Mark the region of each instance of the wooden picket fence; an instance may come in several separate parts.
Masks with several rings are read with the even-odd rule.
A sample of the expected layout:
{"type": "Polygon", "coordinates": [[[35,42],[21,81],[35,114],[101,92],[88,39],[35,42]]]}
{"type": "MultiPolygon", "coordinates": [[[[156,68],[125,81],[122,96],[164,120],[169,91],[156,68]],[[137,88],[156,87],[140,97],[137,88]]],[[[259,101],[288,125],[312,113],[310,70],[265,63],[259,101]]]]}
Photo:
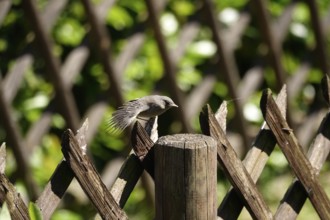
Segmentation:
{"type": "MultiPolygon", "coordinates": [[[[318,174],[330,151],[329,112],[325,115],[318,132],[306,156],[302,148],[285,118],[286,106],[286,87],[284,87],[275,102],[269,89],[264,91],[261,98],[260,105],[265,121],[245,159],[241,162],[226,136],[224,126],[226,119],[226,109],[223,105],[215,115],[209,106],[205,106],[200,115],[200,123],[203,133],[214,138],[217,143],[217,158],[226,176],[233,186],[223,200],[217,211],[218,216],[223,219],[237,219],[244,205],[254,219],[295,219],[308,197],[321,219],[330,219],[330,202],[318,180],[318,174]],[[255,184],[276,144],[279,145],[296,177],[279,205],[275,215],[272,214],[255,184]]],[[[144,129],[137,122],[133,128],[131,136],[133,151],[128,157],[123,165],[117,178],[109,191],[86,153],[87,147],[86,136],[89,121],[86,121],[75,136],[70,129],[64,132],[62,139],[62,151],[65,158],[60,162],[43,192],[36,201],[36,205],[40,209],[43,219],[49,219],[56,208],[73,178],[77,179],[81,187],[92,203],[102,219],[129,219],[122,209],[144,169],[154,178],[155,174],[154,144],[144,129]]],[[[6,153],[5,147],[1,146],[0,156],[1,160],[0,198],[2,204],[6,202],[13,219],[30,219],[27,207],[13,185],[4,174],[6,153]]],[[[330,107],[330,79],[326,76],[322,82],[324,96],[330,107]]],[[[178,199],[184,204],[186,199],[184,195],[178,199]]],[[[185,216],[184,210],[177,210],[183,212],[173,216],[185,216]]],[[[168,181],[156,184],[156,189],[166,182],[172,184],[168,181]]],[[[215,216],[207,218],[205,216],[200,219],[214,219],[215,216]]],[[[177,197],[174,190],[170,196],[177,197]]],[[[178,162],[177,169],[184,164],[178,162]]]]}
{"type": "MultiPolygon", "coordinates": [[[[305,114],[305,120],[294,129],[297,139],[282,115],[288,115],[289,119],[292,112],[286,113],[286,98],[290,102],[303,87],[314,62],[308,59],[304,60],[291,77],[286,74],[281,60],[283,56],[282,45],[289,32],[292,14],[300,2],[294,0],[288,4],[280,17],[272,20],[267,10],[267,2],[260,0],[249,1],[239,15],[238,21],[226,29],[218,24],[213,0],[199,0],[200,9],[182,25],[177,45],[170,51],[167,46],[166,40],[161,31],[158,16],[166,7],[167,1],[145,0],[148,16],[147,22],[140,24],[143,28],[132,33],[121,53],[116,56],[111,55],[111,40],[106,30],[105,19],[107,11],[116,3],[112,0],[103,0],[97,5],[93,5],[90,0],[81,0],[86,13],[87,22],[92,29],[88,34],[94,40],[90,45],[85,41],[71,51],[62,63],[52,52],[53,44],[49,33],[68,4],[68,0],[49,0],[43,9],[39,10],[34,0],[23,0],[20,6],[33,31],[37,48],[44,59],[50,81],[56,93],[38,121],[29,128],[25,135],[20,132],[20,126],[15,120],[12,104],[24,80],[24,76],[35,60],[34,53],[28,48],[18,55],[11,69],[0,78],[0,113],[1,125],[6,133],[6,141],[12,149],[17,166],[17,174],[26,186],[31,201],[35,201],[45,219],[49,219],[61,200],[73,178],[77,179],[102,218],[108,219],[119,218],[128,218],[122,210],[144,168],[153,176],[153,157],[148,154],[153,145],[144,131],[137,126],[131,137],[135,152],[129,155],[109,193],[102,182],[93,165],[80,147],[86,148],[96,134],[99,125],[109,103],[105,99],[94,103],[83,111],[84,116],[80,117],[74,96],[71,90],[74,85],[74,80],[84,67],[91,53],[91,47],[99,55],[99,59],[111,85],[107,95],[115,107],[124,103],[121,74],[136,55],[146,39],[146,32],[152,29],[164,67],[164,81],[168,86],[167,91],[180,107],[176,113],[176,120],[181,123],[183,132],[192,133],[190,121],[207,102],[218,79],[222,79],[228,87],[228,91],[235,108],[235,129],[241,136],[245,145],[249,144],[248,126],[243,116],[242,109],[249,96],[260,89],[264,80],[264,70],[269,67],[274,70],[276,77],[276,92],[285,84],[289,85],[279,95],[277,102],[282,114],[278,110],[272,99],[269,91],[264,92],[260,108],[268,125],[261,129],[246,157],[242,162],[237,158],[225,136],[226,125],[224,105],[214,116],[209,107],[204,108],[200,116],[200,122],[204,134],[209,135],[218,141],[218,159],[233,187],[218,208],[218,216],[225,219],[237,218],[244,204],[254,218],[270,218],[270,213],[254,183],[260,175],[266,162],[276,143],[280,146],[297,178],[287,192],[274,217],[278,219],[291,219],[297,216],[307,196],[322,219],[329,219],[329,203],[316,177],[328,154],[328,115],[325,116],[307,156],[310,163],[302,153],[297,140],[305,147],[313,137],[311,127],[316,126],[321,110],[313,114],[305,114]],[[76,131],[83,122],[82,118],[88,118],[88,133],[86,125],[81,127],[76,137],[69,131],[64,132],[62,146],[64,160],[60,163],[40,195],[29,165],[28,159],[51,127],[51,118],[54,113],[60,113],[71,130],[76,131]],[[217,49],[211,73],[205,75],[201,83],[185,96],[176,83],[176,69],[187,48],[198,34],[200,29],[205,27],[209,28],[217,49]],[[260,34],[268,48],[267,57],[270,62],[270,66],[257,64],[240,75],[233,54],[252,19],[257,14],[260,34]]],[[[316,44],[307,54],[316,54],[317,66],[324,74],[329,73],[329,61],[325,44],[326,35],[329,31],[330,10],[322,18],[314,0],[307,0],[303,2],[309,10],[316,44]]],[[[6,200],[13,219],[28,219],[27,207],[20,198],[19,194],[4,174],[5,160],[4,144],[1,148],[1,186],[0,199],[2,204],[6,200]]],[[[0,0],[0,25],[14,6],[11,0],[0,0]]],[[[326,77],[323,83],[323,93],[326,101],[329,105],[329,83],[326,77]]]]}

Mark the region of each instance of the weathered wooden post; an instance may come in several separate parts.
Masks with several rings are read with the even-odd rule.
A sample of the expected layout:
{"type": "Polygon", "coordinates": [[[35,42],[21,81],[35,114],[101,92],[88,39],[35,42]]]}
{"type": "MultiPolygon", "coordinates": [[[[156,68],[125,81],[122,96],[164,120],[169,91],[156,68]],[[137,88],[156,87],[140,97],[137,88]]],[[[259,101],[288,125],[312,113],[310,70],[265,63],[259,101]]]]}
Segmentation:
{"type": "Polygon", "coordinates": [[[174,135],[164,136],[159,138],[155,145],[155,177],[156,199],[156,220],[170,220],[191,219],[212,220],[216,219],[217,202],[216,197],[217,167],[217,142],[211,137],[198,134],[178,134],[174,135]]]}

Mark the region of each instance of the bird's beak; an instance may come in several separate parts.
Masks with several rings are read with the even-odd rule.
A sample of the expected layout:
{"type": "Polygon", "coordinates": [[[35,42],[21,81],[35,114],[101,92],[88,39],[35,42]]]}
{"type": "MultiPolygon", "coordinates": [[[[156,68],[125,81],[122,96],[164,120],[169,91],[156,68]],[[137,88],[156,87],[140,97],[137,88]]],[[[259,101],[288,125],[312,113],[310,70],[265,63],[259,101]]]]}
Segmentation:
{"type": "Polygon", "coordinates": [[[171,103],[171,107],[178,107],[178,105],[177,105],[173,103],[172,105],[171,103]]]}

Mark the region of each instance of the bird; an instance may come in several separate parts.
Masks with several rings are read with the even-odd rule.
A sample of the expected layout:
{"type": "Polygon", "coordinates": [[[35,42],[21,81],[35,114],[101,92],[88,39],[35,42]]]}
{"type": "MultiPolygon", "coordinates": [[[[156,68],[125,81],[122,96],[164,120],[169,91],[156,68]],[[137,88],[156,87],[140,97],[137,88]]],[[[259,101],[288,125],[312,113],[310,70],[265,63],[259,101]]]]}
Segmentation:
{"type": "Polygon", "coordinates": [[[165,96],[155,95],[151,95],[129,101],[125,103],[120,107],[113,113],[109,123],[110,128],[115,132],[122,131],[127,127],[134,123],[138,119],[147,120],[154,117],[158,116],[162,114],[169,109],[174,107],[178,107],[171,98],[165,96]]]}

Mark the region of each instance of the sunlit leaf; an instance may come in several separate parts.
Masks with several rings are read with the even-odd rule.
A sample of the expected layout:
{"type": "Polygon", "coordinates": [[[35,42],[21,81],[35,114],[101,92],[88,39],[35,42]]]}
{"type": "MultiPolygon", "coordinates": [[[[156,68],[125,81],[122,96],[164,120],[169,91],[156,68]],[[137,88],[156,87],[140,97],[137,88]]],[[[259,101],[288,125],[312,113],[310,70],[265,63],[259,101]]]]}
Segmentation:
{"type": "Polygon", "coordinates": [[[32,202],[29,203],[29,209],[28,207],[29,212],[29,216],[31,220],[42,220],[42,216],[40,210],[36,204],[32,202]]]}
{"type": "Polygon", "coordinates": [[[133,21],[131,17],[127,11],[124,8],[117,5],[114,5],[109,11],[106,18],[107,24],[112,25],[115,29],[120,30],[129,27],[133,24],[133,21]]]}
{"type": "Polygon", "coordinates": [[[72,18],[64,18],[62,19],[61,19],[55,30],[55,37],[58,42],[65,45],[71,46],[75,46],[79,44],[82,40],[86,33],[86,32],[82,25],[76,20],[72,18]]]}
{"type": "Polygon", "coordinates": [[[83,220],[84,218],[78,213],[73,212],[73,211],[62,209],[58,210],[56,210],[53,215],[52,214],[51,220],[61,220],[65,219],[72,220],[83,220]]]}
{"type": "Polygon", "coordinates": [[[180,1],[173,1],[171,5],[171,7],[176,13],[177,14],[181,16],[187,16],[191,15],[195,11],[195,7],[192,2],[183,0],[178,0],[180,1]]]}

